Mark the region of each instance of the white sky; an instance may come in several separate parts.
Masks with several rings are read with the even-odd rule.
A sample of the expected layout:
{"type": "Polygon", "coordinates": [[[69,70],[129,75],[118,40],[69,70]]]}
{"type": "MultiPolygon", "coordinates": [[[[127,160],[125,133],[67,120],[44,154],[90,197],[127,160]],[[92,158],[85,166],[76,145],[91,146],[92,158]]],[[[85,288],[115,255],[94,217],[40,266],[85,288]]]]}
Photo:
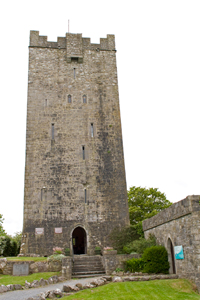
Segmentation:
{"type": "Polygon", "coordinates": [[[165,193],[168,199],[174,203],[192,194],[200,194],[200,161],[199,157],[200,149],[199,131],[200,127],[200,87],[200,1],[190,0],[145,0],[119,1],[107,0],[95,1],[81,0],[74,1],[62,0],[52,1],[40,0],[30,1],[1,1],[0,36],[1,108],[1,133],[0,162],[1,174],[0,213],[5,217],[4,228],[10,234],[22,230],[23,212],[26,118],[29,30],[39,30],[41,35],[47,35],[49,41],[56,41],[58,36],[64,36],[68,29],[68,19],[70,19],[70,33],[82,33],[84,37],[90,37],[92,42],[98,43],[100,37],[106,37],[106,34],[115,34],[116,42],[121,115],[127,183],[127,187],[133,186],[154,187],[165,193]]]}

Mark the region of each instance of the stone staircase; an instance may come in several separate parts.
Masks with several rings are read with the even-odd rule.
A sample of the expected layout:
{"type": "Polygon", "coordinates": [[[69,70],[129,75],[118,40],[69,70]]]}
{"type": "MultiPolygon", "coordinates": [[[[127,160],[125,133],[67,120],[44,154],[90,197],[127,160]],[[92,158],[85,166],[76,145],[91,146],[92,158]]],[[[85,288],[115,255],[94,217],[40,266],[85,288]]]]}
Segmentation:
{"type": "Polygon", "coordinates": [[[84,255],[74,255],[74,262],[72,266],[72,276],[77,278],[84,277],[89,277],[96,276],[105,275],[105,270],[103,266],[101,256],[99,255],[92,256],[84,255]]]}

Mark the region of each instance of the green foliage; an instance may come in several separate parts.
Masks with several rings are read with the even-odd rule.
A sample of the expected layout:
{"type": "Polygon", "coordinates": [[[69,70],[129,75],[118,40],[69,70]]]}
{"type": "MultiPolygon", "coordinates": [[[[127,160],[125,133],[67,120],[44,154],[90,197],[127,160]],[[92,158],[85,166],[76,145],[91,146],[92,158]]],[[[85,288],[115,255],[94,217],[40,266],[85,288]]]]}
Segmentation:
{"type": "Polygon", "coordinates": [[[116,268],[115,271],[115,272],[119,273],[117,272],[123,272],[124,270],[120,268],[116,268]]]}
{"type": "Polygon", "coordinates": [[[125,262],[125,270],[128,271],[133,272],[131,273],[138,272],[142,272],[142,271],[144,267],[144,262],[141,258],[137,259],[135,258],[133,258],[125,262]]]}
{"type": "Polygon", "coordinates": [[[160,192],[157,188],[148,188],[150,189],[145,188],[132,186],[128,191],[128,199],[129,209],[130,221],[132,225],[136,224],[139,222],[151,217],[155,215],[162,210],[168,207],[172,204],[168,199],[167,201],[165,194],[160,192]]]}
{"type": "Polygon", "coordinates": [[[65,256],[70,256],[70,249],[69,248],[65,248],[64,250],[65,256]]]}
{"type": "Polygon", "coordinates": [[[160,246],[153,246],[145,250],[142,256],[142,260],[144,261],[144,265],[143,272],[146,273],[166,273],[166,275],[169,271],[169,268],[168,255],[167,251],[164,246],[158,245],[160,246]]]}
{"type": "Polygon", "coordinates": [[[123,253],[123,246],[130,243],[134,240],[138,239],[140,236],[137,232],[135,226],[130,225],[132,226],[127,226],[120,229],[121,228],[115,228],[111,233],[109,237],[110,237],[110,240],[113,247],[115,249],[118,251],[118,254],[123,253]]]}
{"type": "Polygon", "coordinates": [[[134,227],[136,230],[136,231],[141,238],[144,238],[144,233],[142,225],[142,221],[139,221],[138,223],[134,225],[134,227]]]}
{"type": "Polygon", "coordinates": [[[62,257],[63,258],[66,256],[62,254],[56,254],[49,256],[47,259],[47,261],[62,261],[62,257]]]}
{"type": "Polygon", "coordinates": [[[19,252],[18,251],[18,247],[16,241],[13,240],[11,236],[6,235],[4,238],[3,248],[2,255],[5,257],[13,256],[17,256],[19,252]]]}
{"type": "Polygon", "coordinates": [[[18,255],[20,251],[21,241],[22,236],[22,232],[17,232],[13,235],[15,236],[12,236],[12,241],[16,243],[17,245],[17,254],[15,255],[18,255]]]}
{"type": "Polygon", "coordinates": [[[3,220],[4,222],[3,216],[4,215],[0,214],[0,236],[4,236],[6,234],[4,229],[3,228],[3,220]]]}
{"type": "Polygon", "coordinates": [[[151,236],[147,239],[143,238],[141,238],[132,242],[128,244],[123,247],[123,253],[130,254],[130,253],[134,253],[143,254],[143,253],[145,249],[156,245],[156,241],[155,236],[151,236]]]}
{"type": "Polygon", "coordinates": [[[0,236],[0,256],[4,255],[3,254],[4,249],[6,244],[6,237],[4,236],[0,236]]]}

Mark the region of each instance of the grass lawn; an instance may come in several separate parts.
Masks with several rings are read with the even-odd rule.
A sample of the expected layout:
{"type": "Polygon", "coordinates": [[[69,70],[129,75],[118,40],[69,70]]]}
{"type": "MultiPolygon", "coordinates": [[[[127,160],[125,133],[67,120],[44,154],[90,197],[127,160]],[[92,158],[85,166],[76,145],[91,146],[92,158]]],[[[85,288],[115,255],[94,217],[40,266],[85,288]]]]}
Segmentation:
{"type": "Polygon", "coordinates": [[[24,285],[26,280],[29,282],[31,282],[34,280],[40,280],[41,278],[46,279],[47,279],[52,276],[56,275],[60,276],[60,272],[46,272],[42,273],[36,273],[24,276],[16,276],[6,275],[0,274],[0,285],[17,284],[19,284],[24,285]]]}
{"type": "Polygon", "coordinates": [[[112,283],[96,288],[81,291],[73,295],[61,298],[64,300],[79,300],[77,299],[86,300],[169,300],[181,300],[200,299],[200,295],[194,292],[192,284],[188,281],[184,279],[176,279],[174,280],[158,280],[142,282],[128,282],[112,283]]]}
{"type": "Polygon", "coordinates": [[[46,261],[47,259],[47,257],[7,257],[5,258],[9,261],[46,261]]]}

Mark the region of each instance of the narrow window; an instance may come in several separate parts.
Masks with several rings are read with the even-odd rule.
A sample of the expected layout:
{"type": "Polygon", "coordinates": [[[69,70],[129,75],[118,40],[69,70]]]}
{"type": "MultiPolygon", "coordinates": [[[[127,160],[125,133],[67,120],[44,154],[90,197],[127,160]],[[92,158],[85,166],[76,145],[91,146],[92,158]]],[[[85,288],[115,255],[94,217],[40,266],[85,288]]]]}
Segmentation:
{"type": "Polygon", "coordinates": [[[74,67],[74,80],[76,77],[76,71],[74,67]]]}
{"type": "Polygon", "coordinates": [[[84,198],[86,204],[87,202],[87,191],[88,190],[84,189],[84,198]]]}
{"type": "Polygon", "coordinates": [[[87,103],[87,98],[85,94],[83,97],[83,103],[87,103]]]}
{"type": "Polygon", "coordinates": [[[51,132],[52,130],[51,134],[52,132],[52,139],[54,139],[54,124],[52,124],[51,132]]]}
{"type": "Polygon", "coordinates": [[[45,99],[45,105],[47,108],[47,99],[45,99]]]}
{"type": "Polygon", "coordinates": [[[68,103],[71,103],[72,101],[71,95],[68,95],[68,103]]]}
{"type": "Polygon", "coordinates": [[[85,160],[85,146],[82,146],[82,152],[83,160],[85,160]]]}
{"type": "Polygon", "coordinates": [[[43,189],[41,189],[41,201],[43,201],[43,189]]]}
{"type": "Polygon", "coordinates": [[[41,201],[47,200],[46,199],[46,190],[44,186],[41,190],[41,201]]]}
{"type": "Polygon", "coordinates": [[[91,137],[94,137],[94,130],[93,123],[91,123],[91,137]]]}

